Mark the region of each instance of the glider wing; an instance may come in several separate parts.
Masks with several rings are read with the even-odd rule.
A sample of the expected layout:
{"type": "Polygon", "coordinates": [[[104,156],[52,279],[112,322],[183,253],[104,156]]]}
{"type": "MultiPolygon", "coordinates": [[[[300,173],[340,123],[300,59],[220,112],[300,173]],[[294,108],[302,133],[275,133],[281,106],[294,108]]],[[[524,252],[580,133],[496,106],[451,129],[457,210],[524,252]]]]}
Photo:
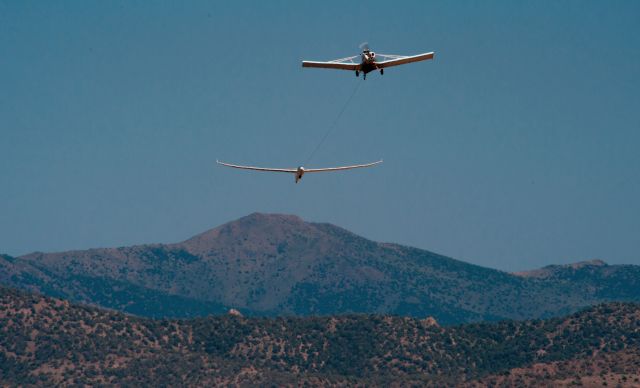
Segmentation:
{"type": "Polygon", "coordinates": [[[304,172],[307,173],[317,172],[334,171],[346,170],[360,168],[368,167],[373,166],[384,162],[381,160],[375,162],[371,163],[355,165],[347,166],[335,167],[327,168],[309,169],[305,169],[304,172]]]}
{"type": "Polygon", "coordinates": [[[293,169],[271,168],[266,168],[260,167],[246,166],[231,164],[223,162],[217,161],[216,161],[218,164],[229,167],[248,170],[265,171],[275,172],[279,172],[296,173],[298,169],[293,169]]]}

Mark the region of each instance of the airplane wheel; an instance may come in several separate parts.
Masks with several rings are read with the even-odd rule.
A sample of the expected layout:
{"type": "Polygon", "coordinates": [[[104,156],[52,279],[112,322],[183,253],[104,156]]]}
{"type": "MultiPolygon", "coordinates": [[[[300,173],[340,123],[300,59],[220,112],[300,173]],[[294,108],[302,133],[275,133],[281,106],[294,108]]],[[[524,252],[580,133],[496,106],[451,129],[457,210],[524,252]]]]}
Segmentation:
{"type": "Polygon", "coordinates": [[[384,73],[384,69],[380,69],[380,74],[383,75],[384,73]]]}
{"type": "Polygon", "coordinates": [[[359,78],[359,71],[357,71],[355,73],[357,78],[358,76],[359,78]]]}
{"type": "Polygon", "coordinates": [[[367,73],[363,74],[363,79],[366,80],[366,74],[367,73]]]}

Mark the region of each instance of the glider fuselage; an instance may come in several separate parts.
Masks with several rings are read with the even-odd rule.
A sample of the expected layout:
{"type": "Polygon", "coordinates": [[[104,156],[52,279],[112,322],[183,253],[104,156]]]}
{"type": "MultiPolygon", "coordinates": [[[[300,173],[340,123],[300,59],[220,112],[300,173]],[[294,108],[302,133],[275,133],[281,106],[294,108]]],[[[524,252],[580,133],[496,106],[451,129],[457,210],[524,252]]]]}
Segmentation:
{"type": "Polygon", "coordinates": [[[295,183],[298,183],[300,179],[301,179],[305,172],[304,167],[300,166],[299,166],[296,171],[295,174],[295,183]]]}

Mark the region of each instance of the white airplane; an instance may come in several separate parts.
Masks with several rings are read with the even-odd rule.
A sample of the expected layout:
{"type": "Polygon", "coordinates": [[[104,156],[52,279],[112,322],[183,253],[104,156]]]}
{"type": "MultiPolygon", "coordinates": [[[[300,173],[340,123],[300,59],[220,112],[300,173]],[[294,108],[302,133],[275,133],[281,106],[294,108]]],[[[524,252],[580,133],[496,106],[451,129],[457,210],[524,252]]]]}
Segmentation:
{"type": "Polygon", "coordinates": [[[246,166],[231,164],[223,162],[217,160],[216,162],[221,165],[234,168],[249,170],[272,172],[282,172],[291,173],[295,174],[295,182],[297,183],[302,177],[305,173],[325,172],[330,171],[338,171],[345,170],[368,167],[384,162],[381,160],[371,163],[356,165],[337,167],[326,168],[310,169],[306,169],[301,166],[295,169],[277,168],[266,168],[260,167],[246,166]]]}
{"type": "Polygon", "coordinates": [[[363,50],[360,56],[354,56],[350,57],[333,60],[327,62],[311,61],[302,61],[302,67],[338,69],[354,71],[357,77],[362,71],[364,79],[366,79],[366,74],[372,71],[379,70],[381,75],[384,74],[384,68],[426,60],[433,59],[434,52],[425,53],[411,56],[390,55],[378,54],[370,50],[367,44],[364,43],[360,46],[363,50]],[[360,64],[353,61],[360,57],[360,64]],[[383,60],[378,60],[379,57],[383,60]]]}

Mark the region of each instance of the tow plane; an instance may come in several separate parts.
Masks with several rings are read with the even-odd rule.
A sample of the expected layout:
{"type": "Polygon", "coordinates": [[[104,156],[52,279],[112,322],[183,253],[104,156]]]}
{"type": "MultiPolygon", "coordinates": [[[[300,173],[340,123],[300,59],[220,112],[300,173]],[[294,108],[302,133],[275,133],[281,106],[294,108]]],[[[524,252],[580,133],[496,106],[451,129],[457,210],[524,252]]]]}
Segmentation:
{"type": "Polygon", "coordinates": [[[249,166],[237,165],[223,162],[216,160],[217,163],[223,166],[241,169],[268,172],[282,172],[295,174],[295,183],[298,183],[304,174],[308,173],[340,171],[345,170],[368,167],[376,165],[383,162],[382,160],[370,163],[364,164],[346,166],[325,168],[307,169],[301,166],[297,168],[269,168],[249,166]]]}
{"type": "Polygon", "coordinates": [[[313,61],[302,61],[302,67],[335,69],[355,71],[356,76],[359,76],[360,72],[364,73],[362,78],[366,79],[366,74],[375,70],[379,70],[382,76],[385,68],[415,62],[434,59],[434,52],[430,52],[411,56],[392,55],[376,53],[370,50],[367,43],[364,43],[359,46],[363,50],[360,55],[332,60],[327,62],[313,61]],[[360,58],[360,62],[355,62],[356,58],[360,58]]]}

